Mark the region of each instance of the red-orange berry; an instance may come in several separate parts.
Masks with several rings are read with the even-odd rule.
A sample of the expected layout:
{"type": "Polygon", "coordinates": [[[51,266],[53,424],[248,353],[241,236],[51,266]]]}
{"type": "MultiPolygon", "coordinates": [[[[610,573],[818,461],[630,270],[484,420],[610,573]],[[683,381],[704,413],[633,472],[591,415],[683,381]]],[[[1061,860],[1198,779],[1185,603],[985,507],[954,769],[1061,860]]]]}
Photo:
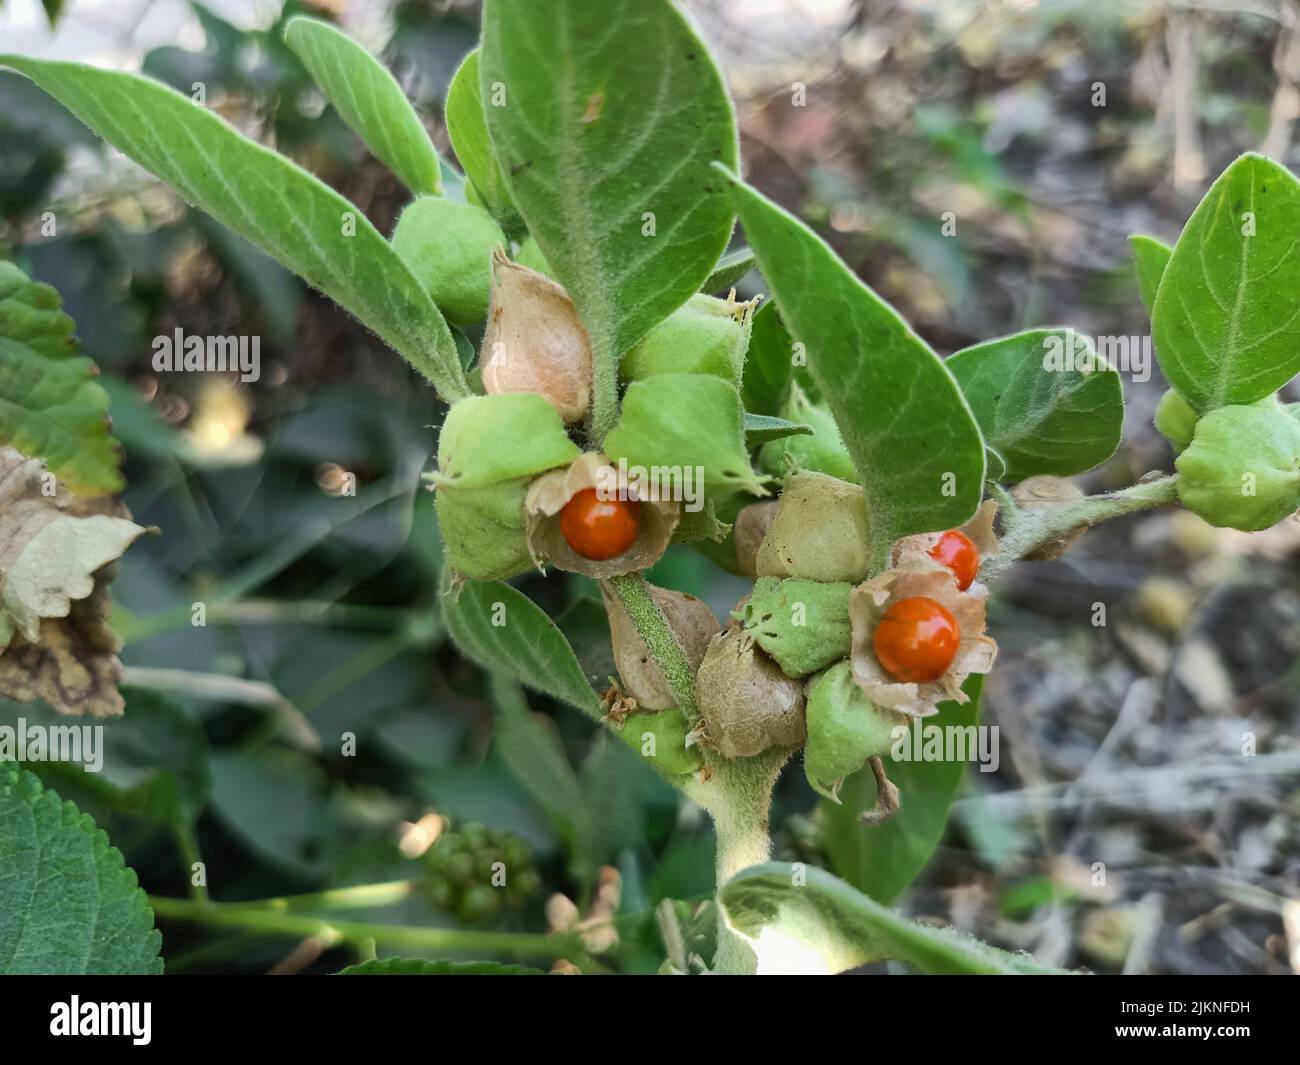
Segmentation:
{"type": "Polygon", "coordinates": [[[571,548],[579,555],[591,561],[604,561],[615,558],[629,549],[636,540],[640,526],[640,502],[618,499],[600,499],[595,488],[587,488],[577,493],[563,508],[560,514],[561,531],[571,548]]]}
{"type": "Polygon", "coordinates": [[[965,591],[976,578],[980,564],[979,552],[972,540],[964,533],[959,530],[950,530],[943,533],[929,553],[930,557],[952,571],[957,580],[959,589],[965,591]]]}
{"type": "Polygon", "coordinates": [[[877,658],[886,671],[900,682],[924,683],[935,680],[948,669],[956,655],[960,641],[960,630],[954,617],[944,606],[931,598],[918,596],[900,600],[891,605],[881,618],[874,633],[874,648],[877,658]]]}

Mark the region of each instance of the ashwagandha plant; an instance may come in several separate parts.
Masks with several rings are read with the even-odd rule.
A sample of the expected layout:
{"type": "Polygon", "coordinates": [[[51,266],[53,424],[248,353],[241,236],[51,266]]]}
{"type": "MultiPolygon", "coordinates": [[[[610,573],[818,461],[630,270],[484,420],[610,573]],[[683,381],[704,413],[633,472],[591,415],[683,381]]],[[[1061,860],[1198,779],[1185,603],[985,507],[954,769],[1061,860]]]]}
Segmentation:
{"type": "MultiPolygon", "coordinates": [[[[1300,182],[1266,157],[1243,155],[1214,182],[1172,249],[1149,237],[1133,237],[1137,275],[1169,391],[1156,419],[1177,452],[1176,472],[1088,498],[1066,479],[1103,463],[1120,443],[1124,396],[1119,372],[1067,328],[1032,329],[940,357],[809,229],[742,181],[734,109],[709,51],[671,0],[485,0],[481,43],[450,84],[445,119],[464,177],[442,160],[391,75],[332,26],[296,18],[285,34],[335,108],[414,195],[388,241],[344,198],[182,95],[135,75],[9,55],[0,61],[29,77],[105,139],[348,309],[418,369],[449,405],[430,478],[447,555],[443,615],[458,646],[502,682],[521,684],[573,705],[636,749],[661,776],[708,812],[717,831],[718,937],[714,956],[695,960],[672,948],[682,930],[666,927],[670,971],[836,970],[889,957],[931,972],[1054,972],[957,934],[906,921],[885,907],[921,869],[938,840],[961,768],[889,765],[898,730],[923,717],[965,727],[977,723],[981,677],[995,667],[997,646],[985,623],[988,586],[1018,560],[1059,556],[1093,523],[1178,501],[1214,525],[1261,530],[1300,508],[1300,422],[1275,394],[1300,368],[1300,182]],[[876,886],[871,898],[820,870],[770,863],[769,806],[776,777],[800,750],[809,785],[837,802],[844,778],[869,767],[877,797],[859,816],[876,886]],[[597,692],[557,624],[507,580],[543,567],[598,580],[608,614],[619,680],[597,692]],[[689,543],[754,586],[723,620],[696,598],[649,585],[643,573],[674,543],[689,543]],[[755,269],[772,293],[760,303],[722,294],[755,269]],[[485,323],[476,363],[453,327],[485,323]],[[750,248],[727,252],[738,217],[750,248]]],[[[29,557],[9,538],[1,542],[0,691],[16,694],[4,661],[41,640],[42,622],[92,592],[84,574],[60,597],[38,601],[16,574],[52,571],[55,543],[29,557]]],[[[0,405],[0,441],[101,493],[118,488],[92,442],[48,430],[66,416],[46,399],[0,405]]],[[[4,387],[56,358],[4,316],[4,387]]],[[[140,530],[123,517],[96,556],[115,557],[140,530]]],[[[0,524],[14,518],[7,480],[0,483],[0,524]]]]}

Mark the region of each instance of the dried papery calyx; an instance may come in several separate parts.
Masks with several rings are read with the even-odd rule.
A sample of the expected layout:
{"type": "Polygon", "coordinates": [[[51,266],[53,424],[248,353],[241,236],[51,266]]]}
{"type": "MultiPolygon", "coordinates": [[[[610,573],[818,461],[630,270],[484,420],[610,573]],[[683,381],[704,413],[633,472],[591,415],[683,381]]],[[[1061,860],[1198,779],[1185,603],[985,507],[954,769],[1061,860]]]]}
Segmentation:
{"type": "Polygon", "coordinates": [[[961,590],[966,590],[974,581],[980,563],[998,552],[1000,544],[993,528],[999,505],[993,499],[983,502],[973,518],[957,529],[913,535],[902,538],[895,543],[891,551],[891,565],[895,567],[929,559],[940,563],[954,572],[961,590]],[[977,556],[970,559],[967,547],[977,556]]]}
{"type": "Polygon", "coordinates": [[[953,700],[961,704],[968,700],[960,688],[971,673],[989,673],[996,657],[997,643],[985,634],[987,588],[975,583],[968,592],[961,592],[951,571],[928,558],[888,570],[855,588],[848,599],[852,629],[852,669],[854,681],[876,706],[920,717],[933,715],[940,701],[953,700]],[[950,665],[934,679],[922,682],[901,680],[889,672],[876,653],[876,630],[895,603],[925,598],[940,606],[955,622],[960,634],[950,665]]]}
{"type": "Polygon", "coordinates": [[[830,412],[824,405],[812,403],[797,383],[792,383],[790,394],[780,411],[780,417],[788,421],[810,426],[813,434],[798,434],[770,441],[759,452],[760,468],[774,476],[784,476],[792,471],[820,472],[849,482],[857,481],[856,469],[830,412]]]}
{"type": "MultiPolygon", "coordinates": [[[[1083,491],[1071,481],[1050,475],[1038,475],[1027,479],[1012,488],[1012,497],[1021,509],[1028,512],[1045,508],[1068,506],[1085,497],[1083,491]]],[[[1023,556],[1027,561],[1051,561],[1061,557],[1077,544],[1087,531],[1086,526],[1081,526],[1044,544],[1023,556]]]]}
{"type": "Polygon", "coordinates": [[[568,423],[580,421],[586,414],[591,398],[592,358],[590,340],[567,293],[560,285],[534,270],[513,262],[499,248],[492,256],[491,301],[482,346],[481,373],[487,394],[534,393],[544,397],[568,423]]]}
{"type": "Polygon", "coordinates": [[[692,477],[691,487],[713,495],[744,491],[756,495],[766,495],[765,479],[756,474],[751,465],[743,427],[744,414],[738,390],[725,380],[706,374],[659,374],[631,383],[626,390],[618,424],[607,436],[603,447],[612,460],[625,462],[629,468],[675,470],[692,477]]]}
{"type": "Polygon", "coordinates": [[[869,520],[864,493],[860,486],[818,473],[800,473],[789,476],[785,481],[778,508],[757,552],[755,567],[758,576],[801,577],[823,582],[860,581],[868,571],[867,546],[869,535],[869,520]]]}
{"type": "Polygon", "coordinates": [[[737,627],[713,637],[700,668],[697,679],[698,697],[704,732],[713,748],[727,758],[751,757],[773,747],[796,749],[806,739],[805,702],[802,683],[790,678],[737,627]]]}
{"type": "Polygon", "coordinates": [[[757,580],[750,595],[736,613],[746,633],[791,677],[803,677],[847,656],[851,647],[851,626],[847,601],[853,586],[846,582],[825,583],[799,578],[780,579],[765,577],[757,580]]]}
{"type": "Polygon", "coordinates": [[[648,568],[663,554],[671,540],[680,517],[680,504],[675,500],[658,497],[652,484],[620,483],[618,471],[602,453],[582,453],[564,469],[556,469],[536,479],[530,487],[525,500],[526,529],[529,548],[538,566],[550,562],[561,569],[597,578],[618,576],[648,568]],[[562,517],[567,505],[590,490],[616,503],[634,508],[637,524],[635,536],[626,550],[610,558],[588,558],[579,552],[566,536],[562,517]]]}
{"type": "Polygon", "coordinates": [[[697,293],[684,305],[655,327],[624,356],[620,369],[625,380],[634,381],[665,373],[711,374],[739,387],[754,313],[758,300],[738,302],[733,298],[723,299],[697,293]]]}
{"type": "Polygon", "coordinates": [[[742,574],[752,579],[757,578],[757,556],[762,543],[776,515],[779,505],[774,499],[750,504],[740,510],[736,517],[733,529],[736,565],[742,574]]]}
{"type": "Polygon", "coordinates": [[[1211,525],[1249,531],[1266,530],[1300,508],[1300,424],[1280,403],[1268,401],[1248,406],[1225,406],[1209,412],[1197,422],[1192,442],[1176,459],[1178,497],[1182,504],[1211,525]]]}
{"type": "Polygon", "coordinates": [[[850,662],[842,661],[831,666],[811,679],[807,686],[807,741],[803,752],[807,780],[816,791],[837,803],[844,778],[858,771],[869,758],[886,755],[895,743],[897,729],[906,729],[911,719],[907,714],[876,706],[854,681],[850,662]]]}
{"type": "MultiPolygon", "coordinates": [[[[617,595],[602,583],[601,590],[609,620],[615,661],[624,689],[635,701],[638,709],[663,710],[677,705],[669,684],[617,595]]],[[[693,671],[698,669],[711,640],[720,630],[720,623],[703,600],[689,594],[649,585],[651,594],[681,646],[693,671]]]]}
{"type": "Polygon", "coordinates": [[[457,325],[483,321],[489,303],[489,260],[494,251],[505,243],[505,236],[491,216],[480,207],[434,196],[416,199],[403,211],[392,236],[393,246],[446,317],[457,325]]]}

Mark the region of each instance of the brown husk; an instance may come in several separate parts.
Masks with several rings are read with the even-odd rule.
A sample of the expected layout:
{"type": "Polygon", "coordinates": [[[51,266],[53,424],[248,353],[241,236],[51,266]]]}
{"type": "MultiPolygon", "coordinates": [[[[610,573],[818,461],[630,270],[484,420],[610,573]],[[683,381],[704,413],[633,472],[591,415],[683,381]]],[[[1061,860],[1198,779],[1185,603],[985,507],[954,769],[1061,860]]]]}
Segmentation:
{"type": "Polygon", "coordinates": [[[700,668],[697,679],[700,710],[708,740],[719,753],[729,758],[750,757],[775,746],[797,748],[806,740],[805,699],[802,683],[788,677],[741,630],[731,630],[713,637],[700,668]]]}
{"type": "MultiPolygon", "coordinates": [[[[667,681],[617,596],[602,585],[602,593],[609,620],[615,661],[625,692],[636,701],[636,709],[659,710],[672,708],[677,705],[667,681]]],[[[720,630],[720,623],[706,604],[695,596],[650,585],[650,591],[682,648],[693,670],[698,670],[711,640],[720,630]]]]}

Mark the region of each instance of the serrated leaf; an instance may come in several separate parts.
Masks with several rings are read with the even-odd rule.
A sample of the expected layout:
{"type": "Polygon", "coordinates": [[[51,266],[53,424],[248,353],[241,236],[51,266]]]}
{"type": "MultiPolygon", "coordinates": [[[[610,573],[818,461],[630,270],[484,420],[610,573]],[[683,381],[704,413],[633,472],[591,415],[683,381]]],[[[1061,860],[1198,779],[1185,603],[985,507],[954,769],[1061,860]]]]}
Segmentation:
{"type": "Polygon", "coordinates": [[[482,200],[485,207],[509,233],[517,230],[522,223],[489,138],[480,88],[479,49],[474,49],[464,59],[448,87],[445,105],[445,121],[452,146],[469,182],[482,200]]]}
{"type": "Polygon", "coordinates": [[[726,292],[757,266],[756,259],[751,249],[743,247],[724,254],[715,265],[712,272],[699,290],[704,293],[711,294],[726,292]]]}
{"type": "Polygon", "coordinates": [[[483,975],[494,976],[532,975],[546,975],[542,970],[518,965],[493,962],[460,962],[402,958],[388,958],[371,960],[348,967],[333,975],[382,975],[449,976],[483,975]]]}
{"type": "Polygon", "coordinates": [[[1163,242],[1153,237],[1139,234],[1128,237],[1134,259],[1134,263],[1141,299],[1149,314],[1153,311],[1160,281],[1174,250],[1163,242]]]}
{"type": "Polygon", "coordinates": [[[808,425],[790,421],[777,417],[746,412],[743,423],[746,445],[752,449],[770,441],[798,435],[813,435],[813,428],[808,425]]]}
{"type": "Polygon", "coordinates": [[[162,973],[161,936],[153,927],[153,917],[136,877],[102,831],[72,804],[45,790],[36,776],[9,762],[0,762],[0,973],[55,975],[150,975],[162,973]]]}
{"type": "MultiPolygon", "coordinates": [[[[871,771],[863,770],[846,779],[839,793],[840,806],[823,800],[819,805],[826,827],[825,845],[830,869],[855,887],[886,905],[896,899],[927,864],[944,833],[952,801],[967,767],[964,761],[906,761],[887,759],[884,764],[890,780],[898,787],[902,800],[899,810],[885,823],[867,827],[857,821],[857,812],[875,805],[875,784],[871,771]]],[[[972,675],[963,687],[970,700],[966,703],[942,702],[939,714],[922,722],[922,727],[933,725],[967,729],[978,725],[982,675],[972,675]]]]}
{"type": "Polygon", "coordinates": [[[12,263],[0,261],[0,445],[8,444],[27,455],[45,459],[53,473],[79,495],[93,496],[117,493],[125,486],[120,471],[121,451],[109,431],[108,394],[93,380],[99,371],[92,360],[79,354],[73,321],[62,309],[62,299],[53,287],[30,280],[12,263]]]}
{"type": "Polygon", "coordinates": [[[1091,344],[1068,329],[1032,329],[960,350],[948,358],[947,366],[959,384],[988,444],[1002,458],[1005,478],[1012,483],[1039,474],[1070,476],[1093,468],[1112,456],[1121,438],[1124,409],[1123,385],[1117,371],[1096,356],[1091,344]],[[1044,364],[1059,352],[1062,368],[1044,364]]]}
{"type": "Polygon", "coordinates": [[[592,340],[595,382],[594,423],[603,429],[613,422],[618,360],[648,331],[700,289],[729,242],[734,216],[720,180],[708,167],[715,159],[734,167],[739,153],[734,112],[722,76],[684,15],[668,0],[490,0],[484,5],[481,74],[482,97],[490,103],[494,85],[505,91],[505,106],[485,108],[490,136],[515,202],[557,279],[566,287],[592,340]],[[643,234],[652,214],[655,235],[643,234]]]}
{"type": "Polygon", "coordinates": [[[1214,183],[1185,226],[1162,277],[1151,318],[1157,357],[1170,385],[1201,413],[1226,405],[1248,405],[1276,391],[1300,370],[1300,188],[1300,182],[1281,166],[1262,156],[1249,153],[1238,158],[1214,183]]]}
{"type": "Polygon", "coordinates": [[[284,30],[284,42],[297,55],[347,125],[363,140],[374,156],[386,165],[414,195],[442,195],[441,171],[438,155],[417,113],[390,72],[353,39],[329,23],[304,16],[291,17],[284,30]]]}
{"type": "Polygon", "coordinates": [[[973,515],[982,497],[985,466],[984,446],[975,420],[954,380],[935,353],[805,225],[727,173],[744,231],[780,306],[782,318],[793,336],[807,345],[807,368],[830,409],[862,481],[872,525],[872,555],[878,565],[895,539],[908,534],[958,527],[973,515]]]}
{"type": "Polygon", "coordinates": [[[165,181],[185,199],[271,255],[356,316],[428,378],[448,402],[469,394],[455,345],[445,321],[406,264],[358,208],[297,165],[238,133],[217,115],[162,84],[134,74],[103,70],[75,63],[0,54],[0,62],[26,75],[107,141],[165,181]]]}
{"type": "Polygon", "coordinates": [[[600,700],[588,681],[570,645],[553,621],[524,594],[504,583],[467,581],[455,592],[447,592],[445,583],[441,602],[449,633],[463,653],[488,670],[502,670],[527,687],[564,701],[598,720],[603,716],[600,700]]]}
{"type": "Polygon", "coordinates": [[[1029,955],[1006,952],[953,929],[913,922],[879,904],[824,870],[773,862],[741,870],[722,887],[717,897],[730,925],[753,942],[759,961],[759,973],[839,972],[861,965],[889,959],[907,962],[924,974],[1069,975],[1068,971],[1040,964],[1029,955]]]}

